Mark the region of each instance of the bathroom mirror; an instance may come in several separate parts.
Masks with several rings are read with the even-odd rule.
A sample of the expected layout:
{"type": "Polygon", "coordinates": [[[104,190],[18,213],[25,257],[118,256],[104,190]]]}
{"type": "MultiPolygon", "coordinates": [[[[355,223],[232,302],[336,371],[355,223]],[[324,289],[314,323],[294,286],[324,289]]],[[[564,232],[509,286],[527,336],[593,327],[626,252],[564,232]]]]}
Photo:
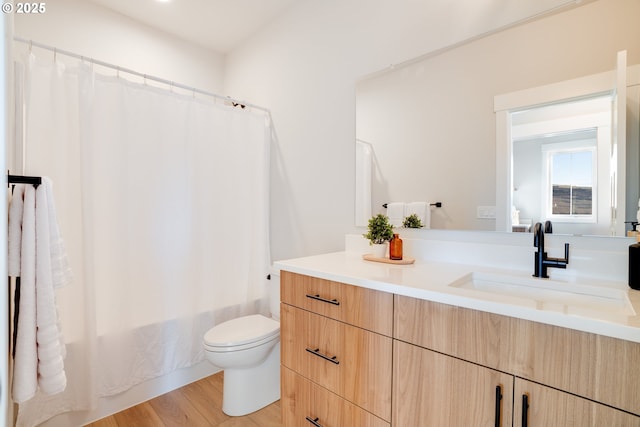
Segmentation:
{"type": "MultiPolygon", "coordinates": [[[[496,219],[510,211],[504,200],[497,200],[498,173],[511,174],[510,170],[497,172],[496,121],[494,98],[498,95],[613,71],[617,52],[626,48],[628,65],[640,63],[640,29],[627,14],[637,12],[637,6],[624,2],[599,1],[523,24],[465,43],[453,48],[400,64],[362,78],[356,86],[356,225],[363,226],[369,215],[387,211],[382,205],[391,202],[441,202],[443,207],[431,209],[431,228],[465,230],[508,230],[496,219]]],[[[627,108],[628,128],[626,157],[627,167],[625,178],[627,207],[619,216],[634,219],[640,181],[638,174],[638,85],[632,77],[628,83],[627,108]]],[[[577,229],[567,233],[612,235],[609,229],[591,230],[577,229]]],[[[610,186],[608,181],[599,185],[610,186]]]]}

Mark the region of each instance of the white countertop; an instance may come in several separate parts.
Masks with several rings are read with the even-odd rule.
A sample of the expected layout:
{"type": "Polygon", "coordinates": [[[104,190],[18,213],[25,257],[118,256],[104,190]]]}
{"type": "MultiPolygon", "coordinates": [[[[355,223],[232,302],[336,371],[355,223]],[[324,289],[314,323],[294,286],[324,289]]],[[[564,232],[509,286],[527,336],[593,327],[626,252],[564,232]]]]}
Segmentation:
{"type": "MultiPolygon", "coordinates": [[[[574,291],[582,287],[598,287],[606,295],[626,296],[631,304],[625,308],[605,310],[591,309],[563,304],[543,304],[533,298],[511,296],[471,289],[464,289],[448,285],[471,273],[494,274],[504,274],[517,280],[531,280],[531,274],[527,272],[468,265],[417,260],[412,265],[394,265],[363,260],[359,252],[336,252],[321,255],[278,261],[273,264],[278,269],[391,293],[498,314],[607,336],[640,343],[640,292],[627,287],[625,283],[572,277],[552,280],[557,284],[566,284],[567,288],[574,291]]],[[[543,287],[545,279],[532,279],[542,281],[543,287]]]]}

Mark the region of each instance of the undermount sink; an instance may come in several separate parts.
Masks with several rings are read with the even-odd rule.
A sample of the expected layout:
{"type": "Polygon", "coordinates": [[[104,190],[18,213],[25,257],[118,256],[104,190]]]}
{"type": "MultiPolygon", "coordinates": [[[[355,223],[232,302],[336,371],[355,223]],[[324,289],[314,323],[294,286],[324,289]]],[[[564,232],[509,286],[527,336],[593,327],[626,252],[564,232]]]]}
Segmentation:
{"type": "Polygon", "coordinates": [[[499,300],[510,300],[515,303],[521,305],[535,306],[536,309],[563,312],[569,314],[581,314],[591,312],[597,312],[628,316],[632,316],[636,314],[628,298],[627,293],[622,290],[614,288],[583,285],[559,281],[529,277],[505,275],[480,272],[472,272],[449,284],[450,287],[478,291],[468,296],[479,297],[495,297],[499,300]]]}

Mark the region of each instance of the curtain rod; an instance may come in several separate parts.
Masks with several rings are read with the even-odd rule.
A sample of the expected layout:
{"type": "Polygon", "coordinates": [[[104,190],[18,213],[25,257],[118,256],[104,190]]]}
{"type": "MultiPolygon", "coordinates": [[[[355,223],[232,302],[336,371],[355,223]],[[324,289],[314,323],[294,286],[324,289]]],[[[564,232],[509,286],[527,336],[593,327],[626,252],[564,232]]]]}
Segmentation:
{"type": "Polygon", "coordinates": [[[24,43],[29,45],[29,50],[33,46],[54,52],[54,59],[56,54],[60,54],[84,61],[88,61],[94,64],[115,70],[118,72],[122,72],[140,77],[173,87],[226,101],[231,102],[234,107],[239,106],[243,108],[247,107],[260,110],[270,115],[270,111],[266,108],[241,101],[225,96],[206,91],[196,88],[178,83],[155,76],[142,73],[102,61],[96,60],[92,58],[83,56],[75,53],[23,38],[18,36],[14,36],[14,41],[24,43]]]}

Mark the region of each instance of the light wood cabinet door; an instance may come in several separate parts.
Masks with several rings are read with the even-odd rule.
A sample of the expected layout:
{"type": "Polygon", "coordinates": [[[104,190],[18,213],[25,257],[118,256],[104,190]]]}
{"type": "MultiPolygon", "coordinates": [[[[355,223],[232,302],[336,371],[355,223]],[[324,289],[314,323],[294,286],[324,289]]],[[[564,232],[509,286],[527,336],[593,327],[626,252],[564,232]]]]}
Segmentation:
{"type": "Polygon", "coordinates": [[[281,301],[352,325],[388,336],[392,336],[393,322],[393,294],[373,290],[332,281],[298,274],[285,271],[281,271],[281,301]]]}
{"type": "Polygon", "coordinates": [[[640,417],[631,414],[590,400],[522,379],[516,378],[514,389],[514,427],[522,427],[526,426],[533,427],[541,426],[548,427],[598,427],[605,426],[628,427],[640,427],[640,417]],[[525,412],[524,405],[529,406],[525,412]],[[526,403],[522,397],[526,395],[526,403]]]}
{"type": "Polygon", "coordinates": [[[512,419],[513,376],[429,350],[399,341],[394,341],[393,408],[392,425],[397,427],[410,426],[446,426],[451,427],[510,426],[512,419]]]}
{"type": "Polygon", "coordinates": [[[392,358],[392,340],[393,339],[282,303],[281,308],[281,364],[287,367],[318,384],[354,403],[362,408],[387,421],[391,420],[391,380],[392,358]]]}
{"type": "Polygon", "coordinates": [[[315,384],[283,366],[281,374],[282,397],[281,395],[282,424],[286,427],[318,426],[325,427],[389,427],[389,423],[360,408],[354,404],[315,384]]]}

